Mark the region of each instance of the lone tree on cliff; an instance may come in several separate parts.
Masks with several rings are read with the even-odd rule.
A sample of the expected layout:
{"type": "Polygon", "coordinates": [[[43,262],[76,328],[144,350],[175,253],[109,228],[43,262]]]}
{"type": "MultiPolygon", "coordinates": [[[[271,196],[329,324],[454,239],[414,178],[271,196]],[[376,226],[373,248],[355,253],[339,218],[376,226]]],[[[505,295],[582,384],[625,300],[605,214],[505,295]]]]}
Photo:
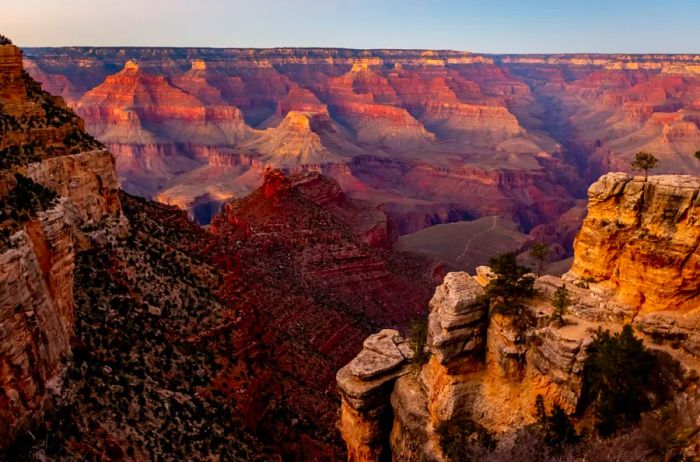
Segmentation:
{"type": "Polygon", "coordinates": [[[557,325],[561,326],[565,323],[563,317],[566,313],[567,308],[571,305],[571,301],[569,296],[569,292],[564,283],[561,286],[557,288],[553,295],[552,304],[554,309],[551,316],[551,320],[555,322],[557,325]]]}
{"type": "Polygon", "coordinates": [[[547,245],[541,242],[535,242],[532,247],[530,251],[530,256],[536,260],[536,271],[537,277],[540,277],[544,268],[544,263],[547,258],[549,254],[549,249],[547,245]]]}
{"type": "Polygon", "coordinates": [[[12,44],[11,40],[7,37],[1,34],[0,35],[0,45],[12,45],[12,44]]]}
{"type": "Polygon", "coordinates": [[[517,261],[517,256],[515,252],[508,252],[489,259],[489,264],[495,276],[486,287],[486,297],[489,301],[492,309],[512,314],[519,313],[523,305],[524,300],[531,298],[534,294],[534,277],[528,273],[531,271],[526,267],[519,265],[517,261]]]}
{"type": "Polygon", "coordinates": [[[635,160],[631,162],[631,167],[635,170],[644,170],[644,176],[646,182],[648,178],[648,171],[654,168],[658,162],[658,159],[653,155],[649,153],[645,152],[638,152],[635,156],[635,160]]]}

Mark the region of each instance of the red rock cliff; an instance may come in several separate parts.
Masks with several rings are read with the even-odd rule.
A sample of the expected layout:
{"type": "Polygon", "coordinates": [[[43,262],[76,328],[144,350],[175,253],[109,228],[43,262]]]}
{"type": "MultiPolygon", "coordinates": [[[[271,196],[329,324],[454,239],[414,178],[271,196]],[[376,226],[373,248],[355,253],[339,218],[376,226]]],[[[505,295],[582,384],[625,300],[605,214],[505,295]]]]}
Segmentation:
{"type": "Polygon", "coordinates": [[[121,213],[114,161],[110,154],[82,130],[82,122],[63,105],[62,101],[41,91],[36,83],[22,74],[22,53],[14,46],[0,46],[0,128],[3,168],[0,174],[0,196],[5,208],[1,226],[7,235],[0,250],[0,404],[0,447],[9,444],[17,434],[30,428],[37,422],[63,384],[62,375],[71,356],[70,341],[74,326],[73,271],[76,250],[90,245],[91,239],[101,239],[102,230],[119,233],[126,225],[121,213]],[[19,187],[16,173],[56,193],[58,197],[46,210],[32,211],[24,218],[14,218],[7,210],[25,206],[8,197],[19,187]]]}

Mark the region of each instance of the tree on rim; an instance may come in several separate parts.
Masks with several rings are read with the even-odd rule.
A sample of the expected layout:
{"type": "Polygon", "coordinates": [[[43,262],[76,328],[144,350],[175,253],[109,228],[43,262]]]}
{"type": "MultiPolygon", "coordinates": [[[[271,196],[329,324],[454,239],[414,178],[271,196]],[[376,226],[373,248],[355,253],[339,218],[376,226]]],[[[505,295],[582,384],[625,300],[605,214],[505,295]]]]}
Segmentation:
{"type": "Polygon", "coordinates": [[[631,162],[631,167],[635,170],[644,170],[644,178],[646,183],[648,176],[648,171],[656,167],[658,160],[654,155],[646,152],[638,152],[635,156],[635,160],[631,162]]]}

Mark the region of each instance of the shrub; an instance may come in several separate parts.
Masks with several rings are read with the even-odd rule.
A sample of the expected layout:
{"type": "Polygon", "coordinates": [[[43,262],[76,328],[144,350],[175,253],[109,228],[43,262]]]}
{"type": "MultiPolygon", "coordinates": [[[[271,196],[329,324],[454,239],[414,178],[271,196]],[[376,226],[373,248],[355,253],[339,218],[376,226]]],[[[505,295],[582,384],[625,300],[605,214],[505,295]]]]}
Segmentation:
{"type": "Polygon", "coordinates": [[[427,337],[428,329],[427,320],[420,318],[412,321],[409,338],[409,342],[414,356],[413,363],[420,365],[424,364],[428,361],[430,354],[426,347],[427,345],[427,337]]]}
{"type": "Polygon", "coordinates": [[[28,221],[34,217],[37,212],[47,210],[54,204],[57,197],[55,192],[47,188],[20,174],[15,174],[16,185],[9,191],[6,197],[0,200],[0,245],[5,245],[9,244],[9,236],[16,230],[18,226],[28,221]]]}
{"type": "Polygon", "coordinates": [[[588,348],[588,355],[584,364],[584,387],[585,397],[584,402],[595,405],[596,427],[601,435],[606,436],[639,420],[641,412],[649,408],[650,403],[646,391],[651,388],[649,381],[650,371],[654,369],[656,361],[654,357],[643,345],[641,340],[635,337],[630,325],[625,325],[621,332],[611,335],[609,331],[598,330],[592,343],[588,348]]]}
{"type": "Polygon", "coordinates": [[[551,318],[553,322],[560,326],[564,324],[564,320],[563,317],[566,313],[567,308],[571,305],[571,301],[569,297],[569,292],[564,283],[561,286],[557,288],[553,296],[552,303],[554,309],[552,313],[551,318]]]}
{"type": "Polygon", "coordinates": [[[537,395],[535,404],[537,411],[538,422],[537,423],[538,429],[544,442],[549,446],[558,447],[573,444],[578,442],[580,438],[565,411],[559,405],[555,404],[551,414],[547,414],[542,395],[537,395]]]}
{"type": "Polygon", "coordinates": [[[530,251],[530,256],[536,260],[536,273],[538,277],[541,276],[544,266],[545,261],[549,255],[549,249],[547,245],[541,242],[535,242],[532,247],[530,251]]]}
{"type": "Polygon", "coordinates": [[[437,428],[437,432],[441,446],[446,456],[447,460],[456,462],[467,461],[486,460],[490,453],[494,449],[495,443],[492,436],[486,429],[469,419],[461,417],[440,423],[437,428]]]}

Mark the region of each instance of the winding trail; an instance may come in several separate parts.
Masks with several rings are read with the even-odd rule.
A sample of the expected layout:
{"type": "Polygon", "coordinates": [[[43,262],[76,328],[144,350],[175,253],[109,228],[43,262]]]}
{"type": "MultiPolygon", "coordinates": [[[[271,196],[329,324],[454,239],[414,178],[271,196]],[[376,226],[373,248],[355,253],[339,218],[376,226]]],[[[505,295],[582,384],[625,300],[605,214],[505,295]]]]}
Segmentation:
{"type": "Polygon", "coordinates": [[[469,250],[470,245],[473,240],[477,237],[481,235],[489,232],[493,230],[496,226],[497,221],[498,217],[493,215],[491,224],[489,228],[473,235],[469,239],[465,244],[463,252],[457,257],[456,261],[461,262],[464,257],[469,250]]]}

